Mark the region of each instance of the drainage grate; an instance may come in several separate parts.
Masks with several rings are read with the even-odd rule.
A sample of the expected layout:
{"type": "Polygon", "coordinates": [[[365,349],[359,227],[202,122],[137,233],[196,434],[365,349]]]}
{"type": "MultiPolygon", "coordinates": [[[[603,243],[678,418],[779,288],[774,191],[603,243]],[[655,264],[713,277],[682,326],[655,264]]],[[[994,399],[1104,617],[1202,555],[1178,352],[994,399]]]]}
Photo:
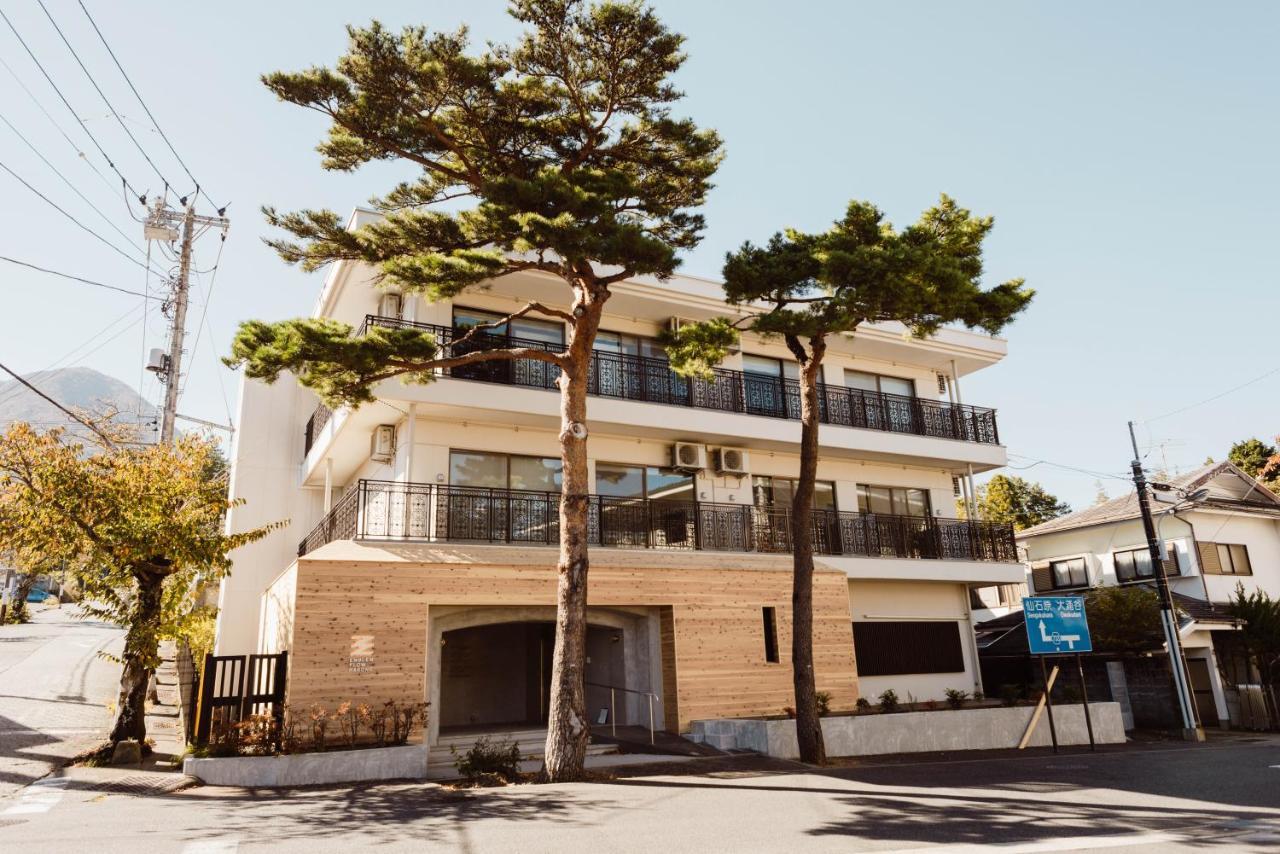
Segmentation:
{"type": "Polygon", "coordinates": [[[94,790],[115,794],[140,796],[170,794],[197,785],[197,781],[192,777],[176,775],[137,775],[126,777],[113,781],[92,786],[94,790]]]}

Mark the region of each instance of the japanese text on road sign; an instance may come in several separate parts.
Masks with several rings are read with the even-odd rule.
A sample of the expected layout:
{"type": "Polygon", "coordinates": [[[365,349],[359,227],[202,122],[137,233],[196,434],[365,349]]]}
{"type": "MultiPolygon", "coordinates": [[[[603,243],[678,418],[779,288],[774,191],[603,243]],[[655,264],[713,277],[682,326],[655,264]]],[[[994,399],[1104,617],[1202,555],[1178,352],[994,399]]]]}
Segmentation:
{"type": "Polygon", "coordinates": [[[1091,652],[1092,647],[1083,598],[1078,596],[1046,597],[1048,596],[1023,598],[1024,614],[1030,652],[1034,655],[1091,652]]]}

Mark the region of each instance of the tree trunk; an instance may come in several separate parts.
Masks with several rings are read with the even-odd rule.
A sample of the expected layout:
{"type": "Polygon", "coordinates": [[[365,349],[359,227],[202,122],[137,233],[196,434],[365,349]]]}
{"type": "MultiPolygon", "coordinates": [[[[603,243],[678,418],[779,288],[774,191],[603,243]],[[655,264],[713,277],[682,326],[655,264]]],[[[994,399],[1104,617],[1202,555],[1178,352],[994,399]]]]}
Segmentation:
{"type": "MultiPolygon", "coordinates": [[[[820,412],[817,386],[826,345],[820,336],[810,340],[811,349],[800,370],[801,421],[802,427],[800,471],[792,506],[793,581],[792,602],[792,654],[797,736],[801,762],[823,764],[827,760],[817,703],[813,651],[813,579],[814,569],[813,508],[817,469],[820,412]]],[[[795,341],[791,349],[796,350],[800,345],[795,341]]]]}
{"type": "Polygon", "coordinates": [[[9,618],[12,622],[20,624],[28,622],[29,618],[27,598],[38,581],[38,573],[33,572],[23,575],[19,575],[12,604],[12,612],[9,618]]]}
{"type": "Polygon", "coordinates": [[[141,569],[134,572],[137,589],[137,599],[126,635],[122,672],[116,715],[109,738],[112,745],[127,740],[143,741],[146,735],[145,718],[145,705],[148,686],[158,654],[158,631],[165,574],[148,569],[141,569]]]}
{"type": "Polygon", "coordinates": [[[608,292],[586,277],[574,287],[573,311],[577,319],[571,327],[569,350],[570,365],[560,377],[562,429],[560,436],[563,469],[560,511],[560,550],[558,566],[556,631],[552,665],[548,726],[543,775],[551,783],[582,779],[590,729],[586,707],[584,678],[587,619],[587,596],[590,482],[587,461],[586,411],[587,383],[593,345],[608,292]]]}

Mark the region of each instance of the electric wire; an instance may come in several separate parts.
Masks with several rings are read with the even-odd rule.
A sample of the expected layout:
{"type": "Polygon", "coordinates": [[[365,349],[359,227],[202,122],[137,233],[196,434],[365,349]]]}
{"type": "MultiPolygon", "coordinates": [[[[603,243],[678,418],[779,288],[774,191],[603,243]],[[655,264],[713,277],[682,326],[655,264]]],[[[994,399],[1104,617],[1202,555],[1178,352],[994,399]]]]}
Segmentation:
{"type": "Polygon", "coordinates": [[[141,201],[141,196],[107,154],[94,135],[88,129],[80,119],[77,113],[44,67],[5,13],[0,8],[0,15],[36,66],[85,134],[87,135],[108,165],[120,178],[124,186],[133,197],[141,201]]]}
{"type": "Polygon", "coordinates": [[[43,399],[51,404],[77,422],[88,428],[110,446],[114,444],[113,440],[98,427],[62,404],[13,371],[1,362],[0,369],[12,377],[25,387],[43,399]]]}
{"type": "MultiPolygon", "coordinates": [[[[127,311],[110,322],[88,339],[79,343],[48,366],[38,372],[45,373],[72,366],[88,357],[133,328],[134,324],[129,324],[116,331],[108,338],[99,342],[86,352],[79,352],[108,333],[122,321],[127,319],[134,310],[131,306],[127,311]]],[[[0,395],[0,406],[6,404],[21,394],[21,389],[15,389],[0,395]]]]}
{"type": "Polygon", "coordinates": [[[161,298],[145,292],[133,290],[101,282],[62,272],[13,258],[8,256],[0,255],[0,261],[6,262],[55,276],[89,285],[143,298],[149,300],[161,300],[161,298]]]}
{"type": "Polygon", "coordinates": [[[173,187],[132,133],[85,65],[47,8],[42,0],[38,0],[39,5],[70,53],[106,106],[130,140],[163,183],[166,189],[173,187]]]}
{"type": "Polygon", "coordinates": [[[9,167],[4,162],[0,161],[0,168],[7,172],[32,192],[77,226],[91,235],[125,259],[136,265],[147,269],[146,265],[129,254],[83,223],[38,190],[9,167]]]}
{"type": "Polygon", "coordinates": [[[1123,476],[1095,471],[1074,466],[1058,463],[1051,461],[1009,452],[1008,455],[1017,459],[1031,461],[1029,465],[1022,466],[1008,465],[1007,467],[1016,470],[1028,470],[1040,465],[1044,465],[1076,472],[1094,477],[1125,481],[1130,479],[1123,476]]]}
{"type": "Polygon", "coordinates": [[[1259,376],[1207,398],[1171,411],[1147,419],[1142,423],[1147,424],[1182,413],[1222,398],[1242,389],[1262,381],[1280,372],[1280,367],[1276,367],[1259,376]]]}
{"type": "Polygon", "coordinates": [[[115,53],[86,7],[82,0],[78,0],[79,5],[95,31],[114,63],[155,128],[185,173],[196,187],[196,192],[205,197],[215,208],[220,208],[204,190],[201,182],[196,179],[158,122],[120,62],[115,53]]]}
{"type": "Polygon", "coordinates": [[[115,224],[108,216],[80,191],[78,187],[50,162],[39,149],[34,146],[4,115],[0,113],[0,120],[47,166],[78,196],[114,230],[128,243],[141,252],[141,247],[115,224]]]}
{"type": "MultiPolygon", "coordinates": [[[[206,289],[197,328],[195,340],[191,351],[193,355],[198,349],[203,331],[206,325],[207,310],[213,294],[213,290],[216,283],[218,270],[226,240],[224,235],[221,240],[214,264],[211,270],[212,276],[206,289]]],[[[180,394],[186,391],[186,382],[184,381],[180,389],[180,394]]],[[[188,372],[188,382],[190,377],[188,372]]]]}

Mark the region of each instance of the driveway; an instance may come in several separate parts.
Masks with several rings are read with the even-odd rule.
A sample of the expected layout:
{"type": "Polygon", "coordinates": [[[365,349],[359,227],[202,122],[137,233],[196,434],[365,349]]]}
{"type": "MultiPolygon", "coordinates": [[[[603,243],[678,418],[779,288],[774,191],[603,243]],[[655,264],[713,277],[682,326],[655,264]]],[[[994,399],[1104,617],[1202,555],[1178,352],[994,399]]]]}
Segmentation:
{"type": "Polygon", "coordinates": [[[114,625],[77,619],[75,605],[37,610],[30,624],[0,626],[0,805],[18,789],[62,766],[65,760],[101,740],[111,719],[109,704],[114,703],[119,677],[119,666],[98,656],[99,651],[119,654],[124,632],[114,625]]]}

